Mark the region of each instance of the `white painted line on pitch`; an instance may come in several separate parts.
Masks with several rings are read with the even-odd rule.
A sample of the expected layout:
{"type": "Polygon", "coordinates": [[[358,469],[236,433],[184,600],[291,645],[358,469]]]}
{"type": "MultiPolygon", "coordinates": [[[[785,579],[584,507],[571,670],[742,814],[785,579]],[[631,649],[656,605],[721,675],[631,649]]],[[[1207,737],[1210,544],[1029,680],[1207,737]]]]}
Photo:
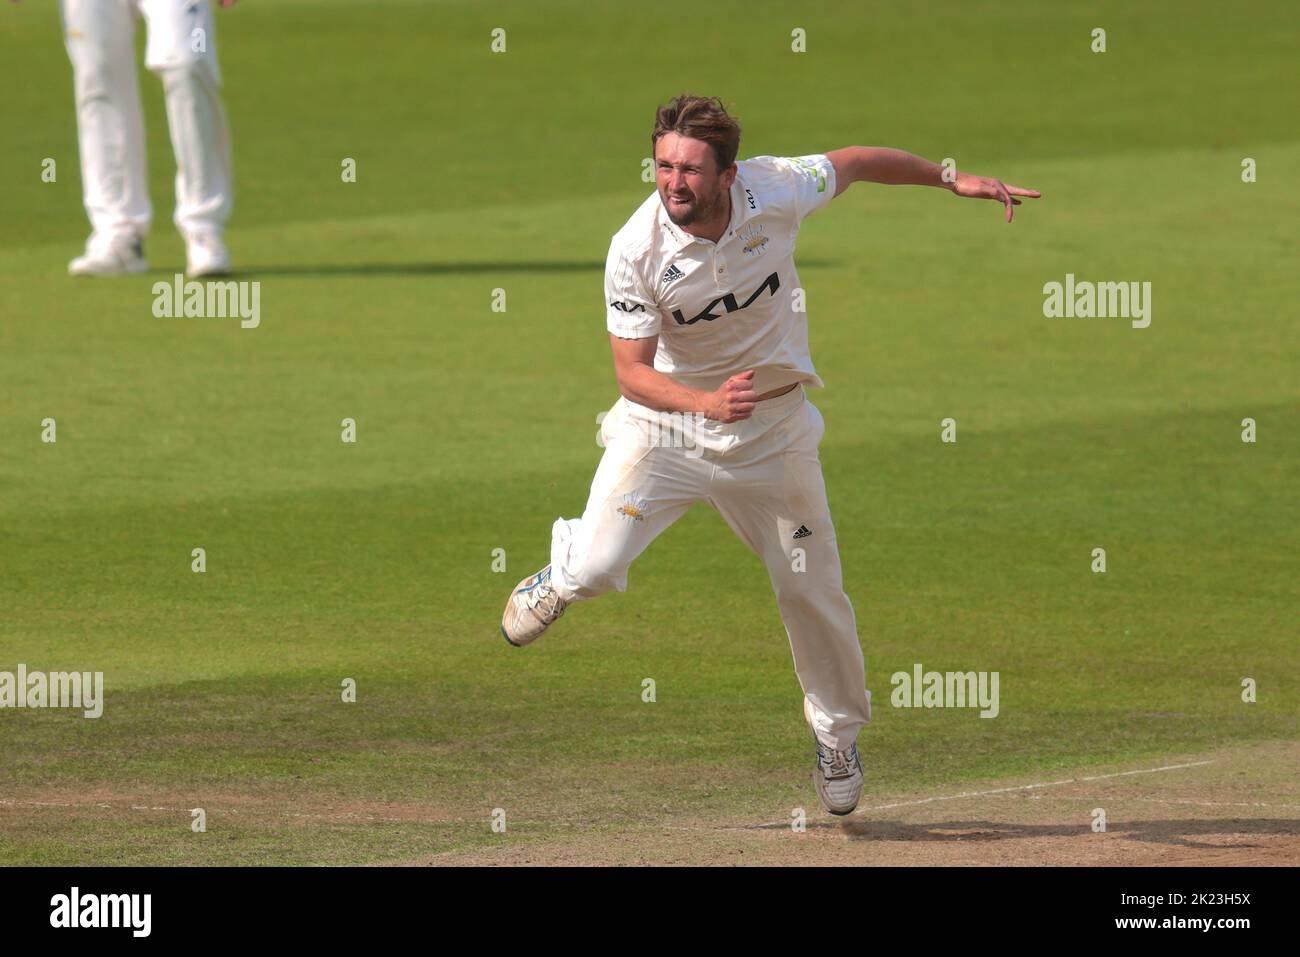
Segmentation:
{"type": "Polygon", "coordinates": [[[938,796],[871,807],[861,809],[865,811],[874,811],[921,805],[938,802],[1051,787],[1074,783],[1088,782],[1139,774],[1146,774],[1202,766],[1214,763],[1213,759],[1150,769],[1140,769],[1101,775],[1098,775],[973,792],[963,792],[956,795],[938,796]]]}
{"type": "MultiPolygon", "coordinates": [[[[369,823],[424,824],[480,824],[479,818],[456,819],[452,818],[425,819],[416,817],[389,817],[358,812],[342,811],[316,813],[281,810],[277,812],[281,817],[339,823],[358,822],[369,823]]],[[[0,807],[81,808],[92,808],[113,810],[150,811],[189,815],[192,809],[175,807],[143,805],[118,805],[106,802],[24,801],[0,798],[0,807]]],[[[209,815],[222,816],[237,816],[244,812],[237,808],[219,808],[209,807],[205,809],[209,815]]],[[[516,820],[515,824],[544,824],[550,826],[564,826],[569,822],[552,822],[529,820],[516,820]]],[[[276,808],[268,806],[253,807],[254,812],[264,810],[271,814],[276,808]]]]}

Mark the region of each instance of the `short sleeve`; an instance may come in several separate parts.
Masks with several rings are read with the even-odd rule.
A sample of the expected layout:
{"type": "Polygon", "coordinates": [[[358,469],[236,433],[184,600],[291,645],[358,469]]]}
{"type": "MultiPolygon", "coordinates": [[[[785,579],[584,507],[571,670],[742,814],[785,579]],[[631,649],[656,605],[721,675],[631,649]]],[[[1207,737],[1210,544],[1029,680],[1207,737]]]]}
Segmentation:
{"type": "Polygon", "coordinates": [[[774,164],[784,174],[794,191],[794,204],[800,221],[829,203],[836,191],[835,167],[825,154],[814,154],[797,157],[777,157],[774,164]]]}
{"type": "Polygon", "coordinates": [[[605,298],[607,313],[607,329],[620,338],[646,338],[660,333],[661,319],[659,309],[644,281],[620,248],[611,246],[606,265],[605,280],[605,298]]]}

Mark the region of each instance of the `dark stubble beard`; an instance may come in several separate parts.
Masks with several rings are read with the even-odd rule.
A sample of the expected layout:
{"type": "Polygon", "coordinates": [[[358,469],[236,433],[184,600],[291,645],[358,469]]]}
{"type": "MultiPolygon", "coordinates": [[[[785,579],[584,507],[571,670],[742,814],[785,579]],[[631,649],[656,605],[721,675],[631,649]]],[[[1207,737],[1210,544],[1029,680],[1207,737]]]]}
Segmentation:
{"type": "Polygon", "coordinates": [[[664,205],[671,221],[678,226],[689,225],[702,220],[707,220],[713,216],[722,208],[725,201],[722,190],[720,186],[711,201],[706,204],[697,197],[696,201],[684,214],[674,213],[672,208],[666,201],[664,205]]]}

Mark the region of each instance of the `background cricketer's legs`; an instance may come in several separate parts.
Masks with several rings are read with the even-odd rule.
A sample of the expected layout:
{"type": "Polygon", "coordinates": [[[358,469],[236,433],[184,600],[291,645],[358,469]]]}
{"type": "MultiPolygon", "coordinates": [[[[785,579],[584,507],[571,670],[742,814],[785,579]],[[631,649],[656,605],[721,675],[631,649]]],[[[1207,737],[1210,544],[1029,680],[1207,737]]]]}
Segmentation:
{"type": "Polygon", "coordinates": [[[605,418],[601,428],[606,447],[594,478],[584,513],[580,519],[557,519],[553,526],[551,553],[552,579],[560,597],[567,601],[589,599],[611,590],[626,590],[628,566],[664,530],[705,494],[711,468],[695,449],[649,444],[646,431],[627,418],[625,406],[620,400],[605,418]]]}
{"type": "Polygon", "coordinates": [[[232,206],[232,176],[227,122],[219,91],[220,80],[211,7],[207,0],[61,0],[67,50],[73,68],[84,201],[95,235],[105,239],[130,234],[142,237],[148,232],[152,214],[146,179],[145,143],[134,46],[135,19],[139,10],[147,20],[146,66],[162,76],[170,133],[177,164],[175,221],[184,236],[206,229],[220,232],[232,206]]]}
{"type": "Polygon", "coordinates": [[[162,77],[170,136],[177,164],[175,224],[185,238],[204,231],[220,235],[234,202],[228,124],[220,93],[221,78],[217,57],[215,30],[211,0],[138,0],[149,30],[144,64],[162,77]]]}
{"type": "Polygon", "coordinates": [[[85,207],[95,235],[106,241],[116,236],[143,236],[148,232],[152,212],[147,189],[143,124],[134,48],[135,0],[61,0],[67,52],[73,68],[77,124],[85,207]]]}
{"type": "Polygon", "coordinates": [[[737,535],[765,561],[792,649],[796,672],[805,694],[805,715],[822,745],[847,750],[870,717],[870,695],[865,689],[864,662],[851,603],[843,590],[840,561],[817,449],[824,431],[824,420],[814,405],[806,400],[800,408],[753,442],[739,447],[719,460],[710,500],[737,535]],[[794,538],[803,526],[810,534],[794,538]]]}

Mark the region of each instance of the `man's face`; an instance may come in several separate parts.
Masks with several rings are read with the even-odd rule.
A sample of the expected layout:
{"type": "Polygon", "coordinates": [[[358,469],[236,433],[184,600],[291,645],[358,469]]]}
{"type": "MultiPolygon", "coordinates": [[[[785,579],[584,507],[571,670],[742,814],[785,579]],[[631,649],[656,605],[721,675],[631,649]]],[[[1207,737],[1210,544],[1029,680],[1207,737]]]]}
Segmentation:
{"type": "Polygon", "coordinates": [[[725,171],[719,171],[711,146],[703,141],[689,138],[670,132],[661,137],[655,144],[655,154],[658,190],[670,220],[679,226],[708,221],[726,208],[725,192],[730,189],[736,174],[735,164],[725,171]]]}

